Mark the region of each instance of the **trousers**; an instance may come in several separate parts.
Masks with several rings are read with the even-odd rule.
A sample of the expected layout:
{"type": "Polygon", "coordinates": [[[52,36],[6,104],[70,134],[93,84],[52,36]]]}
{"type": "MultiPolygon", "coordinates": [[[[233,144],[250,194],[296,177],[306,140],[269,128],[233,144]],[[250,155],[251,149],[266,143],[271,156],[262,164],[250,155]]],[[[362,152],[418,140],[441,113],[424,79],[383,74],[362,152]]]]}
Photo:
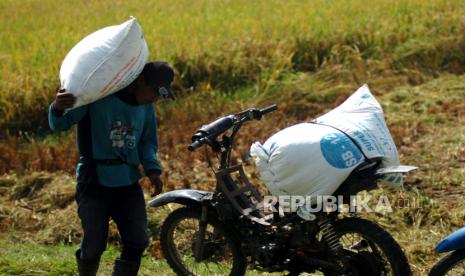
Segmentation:
{"type": "Polygon", "coordinates": [[[102,254],[106,250],[110,218],[116,223],[121,239],[122,247],[120,259],[130,261],[140,262],[141,257],[143,252],[149,243],[147,225],[147,216],[143,192],[139,184],[135,183],[129,186],[111,188],[103,186],[97,183],[80,183],[78,180],[76,195],[76,200],[78,204],[78,213],[84,234],[80,246],[80,259],[90,263],[99,261],[102,254]]]}

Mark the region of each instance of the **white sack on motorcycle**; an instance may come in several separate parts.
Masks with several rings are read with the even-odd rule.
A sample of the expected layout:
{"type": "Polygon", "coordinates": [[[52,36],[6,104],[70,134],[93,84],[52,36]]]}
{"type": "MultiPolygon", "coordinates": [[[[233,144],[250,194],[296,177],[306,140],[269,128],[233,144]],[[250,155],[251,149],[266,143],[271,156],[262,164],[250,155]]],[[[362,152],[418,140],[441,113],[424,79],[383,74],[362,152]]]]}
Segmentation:
{"type": "MultiPolygon", "coordinates": [[[[349,175],[364,159],[364,155],[369,158],[383,157],[382,167],[399,165],[399,158],[396,147],[385,123],[382,108],[370,92],[368,86],[364,85],[359,89],[341,105],[310,123],[302,123],[285,129],[273,135],[262,146],[258,141],[253,144],[250,151],[256,162],[262,181],[266,184],[272,195],[331,195],[349,175]],[[356,146],[350,138],[354,139],[357,144],[356,146]]],[[[402,187],[402,175],[387,175],[384,180],[389,187],[398,188],[402,187]]]]}
{"type": "Polygon", "coordinates": [[[362,162],[364,158],[359,150],[346,135],[331,127],[309,123],[303,123],[285,129],[277,133],[267,140],[263,146],[256,141],[251,148],[251,155],[255,157],[262,181],[266,184],[272,195],[331,195],[348,176],[356,166],[362,162]]]}
{"type": "MultiPolygon", "coordinates": [[[[368,158],[382,157],[382,167],[396,166],[400,165],[400,161],[397,149],[384,119],[384,114],[382,108],[370,91],[366,84],[361,87],[341,105],[324,115],[314,120],[314,122],[326,124],[338,128],[354,139],[368,158]]],[[[402,174],[390,174],[383,177],[384,183],[389,187],[397,189],[401,188],[403,184],[402,174]]]]}

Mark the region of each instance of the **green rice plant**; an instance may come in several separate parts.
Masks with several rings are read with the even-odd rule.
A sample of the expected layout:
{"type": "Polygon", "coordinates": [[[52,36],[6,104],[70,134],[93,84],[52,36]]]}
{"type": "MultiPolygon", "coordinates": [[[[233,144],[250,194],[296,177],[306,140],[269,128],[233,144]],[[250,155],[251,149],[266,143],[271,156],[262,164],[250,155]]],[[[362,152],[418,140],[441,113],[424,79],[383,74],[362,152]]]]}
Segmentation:
{"type": "MultiPolygon", "coordinates": [[[[47,128],[45,118],[46,108],[59,85],[58,76],[60,64],[68,51],[86,35],[102,27],[123,22],[131,14],[138,18],[145,32],[152,59],[166,59],[175,66],[179,76],[178,89],[185,91],[192,86],[196,91],[210,87],[230,93],[243,86],[256,86],[259,93],[266,93],[271,85],[288,73],[294,71],[317,71],[324,67],[350,63],[355,59],[391,61],[394,69],[400,72],[413,68],[431,74],[440,71],[462,72],[464,59],[463,49],[464,17],[465,5],[463,1],[442,1],[438,0],[418,1],[398,0],[394,1],[380,0],[369,4],[360,0],[349,0],[343,5],[333,1],[276,1],[211,1],[203,0],[194,2],[185,0],[132,2],[124,1],[84,1],[72,0],[50,1],[26,0],[22,1],[4,0],[0,5],[0,42],[0,119],[1,137],[6,133],[17,135],[20,130],[25,131],[40,132],[47,128]]],[[[422,79],[417,77],[411,79],[417,81],[422,79]]]]}

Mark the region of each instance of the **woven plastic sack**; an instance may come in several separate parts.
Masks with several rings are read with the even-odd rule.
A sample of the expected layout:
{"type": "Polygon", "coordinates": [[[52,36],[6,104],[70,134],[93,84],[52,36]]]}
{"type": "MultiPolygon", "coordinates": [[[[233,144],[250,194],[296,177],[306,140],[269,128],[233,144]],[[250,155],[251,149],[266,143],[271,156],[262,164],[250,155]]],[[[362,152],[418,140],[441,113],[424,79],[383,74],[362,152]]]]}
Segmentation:
{"type": "Polygon", "coordinates": [[[251,147],[251,154],[255,159],[262,180],[266,185],[272,195],[307,195],[314,196],[331,195],[349,175],[364,159],[360,151],[346,135],[331,127],[310,123],[302,123],[285,129],[272,136],[262,145],[256,141],[251,147]]]}
{"type": "MultiPolygon", "coordinates": [[[[349,97],[346,101],[336,108],[313,121],[316,123],[329,125],[342,131],[355,140],[358,145],[367,158],[382,158],[382,167],[396,166],[400,165],[400,161],[397,149],[384,119],[384,114],[381,106],[370,91],[368,86],[365,84],[349,97]]],[[[390,188],[397,189],[403,187],[403,179],[402,174],[388,174],[383,179],[382,184],[390,188]]]]}
{"type": "Polygon", "coordinates": [[[142,70],[148,59],[148,48],[142,30],[135,17],[119,25],[110,26],[99,30],[87,36],[71,49],[65,58],[61,66],[60,73],[61,88],[65,89],[76,96],[77,101],[73,108],[90,103],[113,93],[127,86],[138,77],[142,70]]]}
{"type": "MultiPolygon", "coordinates": [[[[262,180],[273,195],[331,195],[358,165],[367,158],[382,158],[382,167],[394,166],[399,165],[399,158],[396,147],[384,120],[384,115],[381,107],[369,90],[367,84],[360,88],[342,104],[333,110],[309,123],[298,124],[280,131],[268,139],[263,145],[256,141],[252,146],[250,151],[255,160],[262,180]]],[[[392,188],[402,188],[402,175],[395,174],[384,177],[384,183],[392,188]]]]}

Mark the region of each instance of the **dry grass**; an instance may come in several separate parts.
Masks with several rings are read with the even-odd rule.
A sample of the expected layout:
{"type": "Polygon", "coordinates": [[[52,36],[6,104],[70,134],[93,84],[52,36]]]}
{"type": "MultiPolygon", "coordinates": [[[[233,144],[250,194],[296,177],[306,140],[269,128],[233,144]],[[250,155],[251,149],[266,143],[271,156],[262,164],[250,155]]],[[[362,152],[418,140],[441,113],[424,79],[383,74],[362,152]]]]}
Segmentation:
{"type": "MultiPolygon", "coordinates": [[[[394,207],[395,212],[390,214],[367,214],[368,218],[380,224],[392,233],[405,251],[416,274],[423,276],[438,258],[433,252],[434,247],[440,239],[463,225],[465,214],[461,198],[462,191],[465,187],[465,127],[465,116],[462,106],[465,99],[465,76],[444,75],[437,79],[433,79],[420,86],[403,85],[393,89],[387,84],[374,82],[373,89],[384,108],[388,123],[398,146],[403,164],[419,165],[420,170],[407,178],[405,190],[400,194],[389,194],[393,202],[401,202],[394,207]]],[[[273,133],[286,126],[310,119],[341,102],[359,84],[353,83],[337,83],[332,80],[320,81],[317,76],[305,75],[291,76],[271,89],[267,97],[258,97],[248,103],[237,100],[230,105],[220,100],[204,103],[211,107],[210,112],[202,113],[202,107],[194,104],[197,100],[177,103],[161,112],[164,122],[180,121],[176,124],[163,125],[160,132],[160,156],[167,172],[164,176],[166,190],[189,188],[212,190],[214,179],[206,164],[201,151],[190,153],[185,149],[190,135],[202,122],[211,121],[215,116],[239,110],[250,105],[260,106],[274,98],[280,105],[280,112],[244,127],[242,134],[238,138],[238,149],[235,156],[236,161],[241,163],[241,154],[247,151],[249,145],[256,140],[263,141],[273,133]],[[193,115],[189,117],[186,111],[170,117],[178,109],[189,108],[193,115]],[[286,97],[279,91],[287,91],[286,97]],[[301,98],[293,98],[294,93],[301,98]]],[[[51,174],[46,172],[27,175],[7,174],[0,178],[0,193],[2,200],[0,208],[0,229],[7,231],[15,230],[23,239],[31,239],[44,243],[77,242],[81,236],[73,199],[74,187],[72,178],[66,173],[51,174]]],[[[151,232],[156,238],[162,220],[169,209],[159,212],[150,212],[151,221],[150,226],[151,232]]],[[[259,183],[258,175],[251,164],[247,162],[249,176],[255,183],[259,183]]],[[[160,255],[159,246],[154,238],[149,251],[156,256],[160,255]]],[[[118,241],[117,233],[113,231],[109,240],[118,241]]],[[[380,190],[374,195],[385,193],[380,190]]],[[[201,96],[192,94],[192,98],[201,96]]]]}

